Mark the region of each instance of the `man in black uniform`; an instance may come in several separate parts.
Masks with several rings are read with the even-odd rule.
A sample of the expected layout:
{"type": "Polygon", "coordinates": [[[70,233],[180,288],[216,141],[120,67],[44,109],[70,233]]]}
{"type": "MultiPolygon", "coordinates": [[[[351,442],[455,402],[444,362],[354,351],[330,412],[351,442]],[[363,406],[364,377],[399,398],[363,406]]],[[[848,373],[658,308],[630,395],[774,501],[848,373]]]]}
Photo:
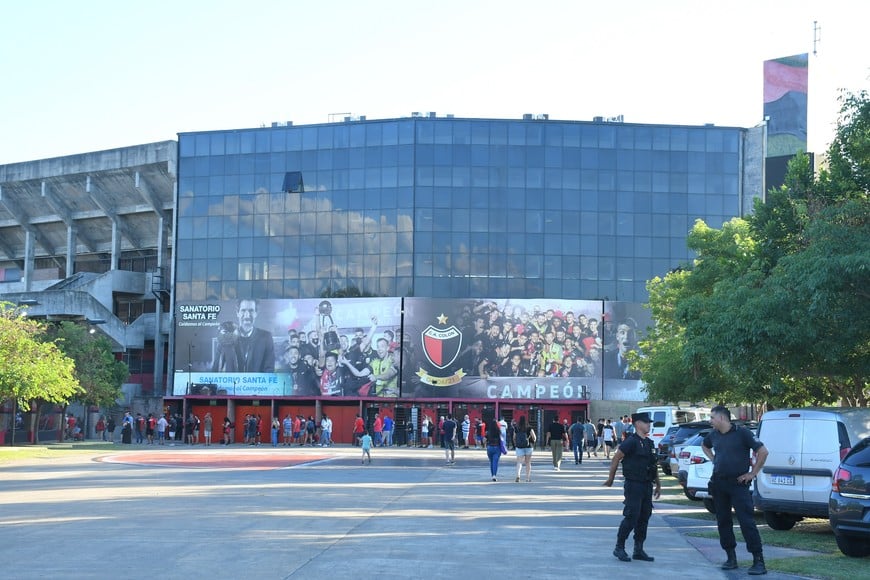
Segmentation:
{"type": "Polygon", "coordinates": [[[709,485],[715,507],[721,547],[726,551],[727,561],[720,567],[726,571],[738,568],[735,549],[736,545],[731,512],[733,506],[749,552],[753,554],[753,564],[747,572],[751,575],[761,575],[767,573],[763,557],[761,538],[754,521],[754,510],[750,484],[761,470],[768,455],[768,450],[748,429],[732,424],[730,412],[725,406],[716,406],[711,411],[711,423],[714,429],[703,439],[702,450],[715,465],[709,485]],[[750,451],[755,451],[756,461],[750,471],[750,451]]]}
{"type": "Polygon", "coordinates": [[[643,549],[643,544],[646,538],[648,524],[652,511],[652,499],[660,497],[661,487],[658,475],[657,459],[653,441],[647,437],[649,433],[651,420],[648,413],[631,414],[635,432],[629,435],[619,446],[611,462],[608,478],[603,486],[612,486],[618,465],[622,461],[624,479],[624,517],[618,529],[617,540],[613,555],[623,562],[634,560],[655,561],[643,549]],[[629,557],[625,549],[625,543],[632,530],[634,530],[634,549],[633,556],[629,557]]]}

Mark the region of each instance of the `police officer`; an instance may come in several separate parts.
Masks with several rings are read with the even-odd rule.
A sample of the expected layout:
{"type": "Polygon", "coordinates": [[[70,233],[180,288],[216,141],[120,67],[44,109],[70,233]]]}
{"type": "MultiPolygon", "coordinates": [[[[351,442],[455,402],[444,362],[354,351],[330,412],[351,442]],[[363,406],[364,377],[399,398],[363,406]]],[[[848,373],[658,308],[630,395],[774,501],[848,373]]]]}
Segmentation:
{"type": "Polygon", "coordinates": [[[648,413],[636,413],[631,416],[634,431],[620,444],[611,462],[608,478],[603,486],[612,486],[618,465],[622,461],[624,479],[624,517],[618,529],[617,540],[613,555],[623,562],[634,560],[655,561],[643,549],[643,544],[646,538],[648,524],[652,511],[652,499],[660,497],[661,487],[658,475],[656,455],[653,441],[647,437],[649,433],[651,420],[648,413]],[[634,530],[634,555],[630,558],[625,550],[625,543],[632,530],[634,530]]]}
{"type": "Polygon", "coordinates": [[[736,543],[731,512],[733,506],[749,552],[753,554],[753,564],[747,572],[751,575],[761,575],[767,573],[763,557],[761,538],[755,523],[753,502],[749,485],[761,470],[768,455],[768,450],[748,429],[732,424],[730,412],[725,406],[716,406],[711,411],[711,424],[714,430],[705,437],[702,446],[703,451],[714,464],[713,473],[709,486],[715,508],[721,547],[726,551],[727,559],[721,567],[724,571],[738,568],[735,549],[736,543]],[[750,471],[750,451],[755,451],[756,461],[750,471]]]}

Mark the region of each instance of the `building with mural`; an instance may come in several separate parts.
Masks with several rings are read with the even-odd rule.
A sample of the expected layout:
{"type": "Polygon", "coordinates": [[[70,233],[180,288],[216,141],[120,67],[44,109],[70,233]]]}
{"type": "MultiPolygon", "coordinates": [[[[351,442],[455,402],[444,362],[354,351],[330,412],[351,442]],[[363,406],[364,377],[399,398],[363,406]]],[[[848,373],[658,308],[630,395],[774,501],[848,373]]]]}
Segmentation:
{"type": "Polygon", "coordinates": [[[751,199],[761,193],[761,128],[655,126],[603,121],[555,121],[542,114],[519,119],[462,119],[431,113],[390,120],[345,119],[341,122],[308,126],[277,124],[264,128],[179,134],[175,288],[175,323],[173,395],[201,414],[210,408],[237,418],[248,412],[268,416],[329,414],[348,431],[355,413],[393,415],[400,432],[426,415],[530,417],[532,423],[588,415],[596,401],[643,401],[642,378],[627,365],[627,357],[648,325],[646,281],[690,261],[685,236],[698,218],[715,227],[751,208],[751,199]]]}
{"type": "Polygon", "coordinates": [[[269,127],[180,134],[157,159],[133,159],[136,148],[85,155],[78,166],[66,158],[0,166],[0,271],[4,272],[5,298],[31,306],[34,317],[72,317],[113,335],[119,356],[152,361],[127,385],[132,398],[162,398],[164,409],[183,415],[193,412],[238,422],[245,416],[333,416],[337,441],[349,441],[353,416],[386,413],[395,419],[397,435],[418,427],[424,416],[528,416],[535,425],[557,414],[569,420],[589,414],[604,401],[643,401],[642,379],[626,362],[649,323],[645,282],[691,261],[686,235],[698,218],[714,228],[749,211],[762,189],[763,128],[630,124],[618,120],[560,121],[536,114],[517,119],[468,119],[417,113],[386,121],[355,118],[319,125],[274,124],[269,127]],[[68,309],[73,295],[91,305],[68,309]],[[31,204],[47,190],[50,205],[31,204]],[[72,192],[93,208],[70,202],[72,192]],[[136,303],[140,315],[124,315],[136,303]]]}

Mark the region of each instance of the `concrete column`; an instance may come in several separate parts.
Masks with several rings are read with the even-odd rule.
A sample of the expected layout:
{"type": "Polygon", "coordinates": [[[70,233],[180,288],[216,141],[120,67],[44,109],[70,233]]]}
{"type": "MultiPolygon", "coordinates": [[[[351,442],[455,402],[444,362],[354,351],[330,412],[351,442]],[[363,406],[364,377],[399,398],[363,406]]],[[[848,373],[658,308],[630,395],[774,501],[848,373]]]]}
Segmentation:
{"type": "Polygon", "coordinates": [[[154,357],[154,395],[166,395],[163,377],[164,369],[164,356],[165,342],[163,339],[162,327],[163,323],[163,313],[159,300],[156,306],[155,326],[154,347],[155,352],[154,357]]]}
{"type": "Polygon", "coordinates": [[[76,228],[70,225],[67,229],[67,243],[66,266],[66,277],[71,277],[74,273],[77,240],[76,232],[76,228]]]}
{"type": "Polygon", "coordinates": [[[112,219],[112,235],[111,258],[111,262],[110,269],[114,271],[118,269],[119,260],[121,251],[121,233],[118,226],[117,219],[112,219]]]}
{"type": "MultiPolygon", "coordinates": [[[[156,307],[156,318],[154,342],[155,353],[154,370],[154,394],[166,394],[164,376],[164,357],[163,355],[166,344],[163,338],[162,328],[164,319],[161,300],[158,300],[156,307]]],[[[157,262],[158,268],[162,265],[167,245],[167,240],[164,231],[164,217],[158,217],[157,238],[157,262]]],[[[170,363],[174,363],[174,357],[170,356],[170,363]]]]}
{"type": "Polygon", "coordinates": [[[32,290],[33,275],[34,267],[35,246],[36,242],[34,234],[29,230],[25,230],[24,270],[24,290],[28,292],[32,290]]]}

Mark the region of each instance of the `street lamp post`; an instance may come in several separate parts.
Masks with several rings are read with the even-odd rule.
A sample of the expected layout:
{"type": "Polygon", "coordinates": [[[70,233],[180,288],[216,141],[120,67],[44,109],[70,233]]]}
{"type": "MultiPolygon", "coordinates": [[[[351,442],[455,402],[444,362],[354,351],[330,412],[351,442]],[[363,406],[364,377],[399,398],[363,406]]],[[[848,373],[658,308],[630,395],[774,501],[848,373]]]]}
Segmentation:
{"type": "Polygon", "coordinates": [[[17,398],[13,397],[12,401],[13,403],[12,414],[12,418],[11,437],[10,446],[15,446],[15,435],[17,419],[17,398]]]}
{"type": "Polygon", "coordinates": [[[195,348],[193,344],[189,342],[188,345],[188,377],[187,394],[190,395],[192,388],[192,349],[195,348]]]}

